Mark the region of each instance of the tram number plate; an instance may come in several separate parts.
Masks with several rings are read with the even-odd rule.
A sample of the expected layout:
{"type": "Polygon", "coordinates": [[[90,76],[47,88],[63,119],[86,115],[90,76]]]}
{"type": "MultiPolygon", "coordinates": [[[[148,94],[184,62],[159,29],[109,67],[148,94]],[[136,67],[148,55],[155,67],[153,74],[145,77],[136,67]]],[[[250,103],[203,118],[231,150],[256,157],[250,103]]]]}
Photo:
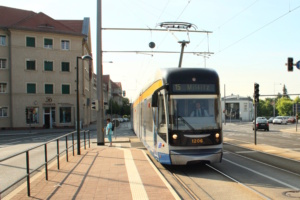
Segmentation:
{"type": "Polygon", "coordinates": [[[203,143],[203,139],[199,138],[195,139],[192,139],[192,144],[202,144],[203,143]]]}

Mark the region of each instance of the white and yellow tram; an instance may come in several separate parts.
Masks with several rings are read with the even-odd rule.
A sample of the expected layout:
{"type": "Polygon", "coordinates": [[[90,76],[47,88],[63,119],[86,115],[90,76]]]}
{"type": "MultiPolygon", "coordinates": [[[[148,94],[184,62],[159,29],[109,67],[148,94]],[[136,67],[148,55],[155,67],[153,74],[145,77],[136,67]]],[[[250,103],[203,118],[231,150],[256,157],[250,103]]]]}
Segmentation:
{"type": "Polygon", "coordinates": [[[207,163],[221,162],[223,153],[223,141],[221,112],[219,78],[217,73],[213,70],[207,69],[185,68],[174,68],[170,69],[162,69],[157,71],[151,82],[146,85],[132,105],[132,121],[134,131],[150,152],[160,163],[170,165],[182,165],[200,163],[202,162],[207,163]],[[198,106],[201,114],[192,114],[199,111],[195,111],[198,106]]]}

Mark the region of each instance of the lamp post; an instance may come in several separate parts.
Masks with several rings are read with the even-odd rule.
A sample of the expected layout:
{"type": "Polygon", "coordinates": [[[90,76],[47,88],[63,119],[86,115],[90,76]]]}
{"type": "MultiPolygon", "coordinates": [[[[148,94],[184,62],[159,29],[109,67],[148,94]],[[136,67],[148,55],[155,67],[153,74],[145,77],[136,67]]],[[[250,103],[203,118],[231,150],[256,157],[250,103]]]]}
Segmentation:
{"type": "Polygon", "coordinates": [[[78,56],[76,62],[76,99],[77,115],[77,155],[80,155],[80,118],[79,120],[80,116],[79,99],[79,63],[79,59],[84,60],[92,60],[92,57],[89,55],[85,55],[81,57],[78,56]]]}
{"type": "MultiPolygon", "coordinates": [[[[273,117],[275,117],[275,101],[276,97],[274,96],[273,110],[273,117]]],[[[281,83],[274,83],[274,95],[276,95],[275,92],[275,85],[281,85],[281,83]]]]}

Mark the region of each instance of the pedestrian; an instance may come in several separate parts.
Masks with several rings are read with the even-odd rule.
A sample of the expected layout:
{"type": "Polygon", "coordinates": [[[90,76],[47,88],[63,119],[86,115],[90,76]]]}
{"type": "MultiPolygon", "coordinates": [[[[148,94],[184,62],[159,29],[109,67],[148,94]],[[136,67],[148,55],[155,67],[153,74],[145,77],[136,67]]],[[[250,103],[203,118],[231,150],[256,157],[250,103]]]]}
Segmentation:
{"type": "Polygon", "coordinates": [[[112,137],[113,133],[112,128],[112,123],[110,122],[110,118],[107,119],[106,134],[110,143],[109,147],[112,147],[112,137]]]}

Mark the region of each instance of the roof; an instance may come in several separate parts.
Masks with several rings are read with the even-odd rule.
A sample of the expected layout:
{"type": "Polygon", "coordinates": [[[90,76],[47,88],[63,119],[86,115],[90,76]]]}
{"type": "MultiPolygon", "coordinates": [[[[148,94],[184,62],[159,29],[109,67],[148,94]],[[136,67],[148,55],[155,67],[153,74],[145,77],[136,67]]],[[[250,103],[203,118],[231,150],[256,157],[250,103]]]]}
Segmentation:
{"type": "Polygon", "coordinates": [[[16,29],[36,31],[51,32],[68,34],[79,35],[83,35],[82,30],[83,24],[83,20],[56,20],[41,12],[37,13],[30,11],[18,9],[2,6],[0,6],[0,28],[5,28],[16,29]]]}
{"type": "MultiPolygon", "coordinates": [[[[226,101],[238,101],[236,100],[245,101],[245,100],[248,101],[252,101],[251,97],[247,96],[249,97],[243,97],[238,95],[234,95],[232,94],[231,96],[227,96],[225,97],[226,101]]],[[[224,97],[222,97],[222,101],[224,101],[224,97]]]]}
{"type": "Polygon", "coordinates": [[[110,79],[110,75],[103,75],[103,83],[104,83],[108,84],[110,79]]]}
{"type": "Polygon", "coordinates": [[[112,82],[112,87],[113,89],[118,88],[122,89],[122,87],[121,82],[112,82]]]}

